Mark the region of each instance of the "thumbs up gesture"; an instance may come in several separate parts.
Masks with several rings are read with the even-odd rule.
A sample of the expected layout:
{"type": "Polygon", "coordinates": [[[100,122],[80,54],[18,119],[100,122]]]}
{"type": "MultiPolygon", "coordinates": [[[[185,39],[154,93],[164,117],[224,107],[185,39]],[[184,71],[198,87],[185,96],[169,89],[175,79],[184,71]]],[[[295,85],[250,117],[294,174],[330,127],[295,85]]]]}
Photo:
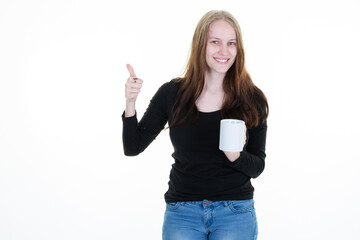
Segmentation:
{"type": "Polygon", "coordinates": [[[140,91],[142,86],[143,80],[139,78],[137,78],[134,70],[130,64],[126,64],[127,68],[130,74],[130,76],[127,80],[126,84],[125,85],[125,94],[126,100],[128,103],[135,102],[140,91]]]}

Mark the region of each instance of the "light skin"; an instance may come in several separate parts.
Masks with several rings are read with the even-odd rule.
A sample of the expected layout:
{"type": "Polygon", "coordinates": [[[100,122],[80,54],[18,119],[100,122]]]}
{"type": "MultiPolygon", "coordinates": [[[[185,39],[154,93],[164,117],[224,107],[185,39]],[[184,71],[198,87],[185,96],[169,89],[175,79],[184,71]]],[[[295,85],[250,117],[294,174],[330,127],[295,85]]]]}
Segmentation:
{"type": "Polygon", "coordinates": [[[207,66],[205,73],[205,82],[203,90],[196,102],[196,105],[199,111],[208,112],[219,110],[222,106],[225,93],[224,93],[222,84],[227,71],[231,67],[235,60],[237,54],[236,41],[236,33],[232,26],[227,22],[223,20],[216,20],[209,27],[208,38],[206,48],[206,55],[205,55],[207,66]]]}
{"type": "Polygon", "coordinates": [[[125,117],[131,117],[135,115],[136,111],[135,105],[137,97],[141,90],[143,80],[139,78],[137,78],[135,72],[133,68],[130,64],[127,64],[127,68],[130,74],[130,76],[127,80],[125,87],[126,106],[125,109],[125,117]]]}
{"type": "MultiPolygon", "coordinates": [[[[195,103],[199,111],[204,112],[210,112],[220,110],[222,105],[224,97],[223,82],[226,73],[234,62],[237,54],[236,41],[236,33],[233,27],[227,22],[223,20],[217,20],[210,24],[206,49],[206,56],[207,68],[205,72],[205,82],[203,90],[199,97],[195,103]]],[[[126,105],[125,112],[125,117],[130,117],[135,115],[135,102],[142,86],[143,81],[136,77],[134,70],[130,64],[127,64],[127,68],[130,74],[125,86],[126,105]]],[[[240,152],[224,152],[228,159],[233,162],[240,157],[240,152]]],[[[244,145],[246,141],[246,135],[245,133],[244,145]]]]}

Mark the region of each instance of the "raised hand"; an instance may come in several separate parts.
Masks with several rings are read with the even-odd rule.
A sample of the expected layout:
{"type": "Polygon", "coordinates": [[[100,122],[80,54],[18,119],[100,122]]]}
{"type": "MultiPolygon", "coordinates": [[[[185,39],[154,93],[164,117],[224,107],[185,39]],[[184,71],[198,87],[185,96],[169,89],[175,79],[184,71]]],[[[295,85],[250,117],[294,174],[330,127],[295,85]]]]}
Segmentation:
{"type": "Polygon", "coordinates": [[[130,64],[126,64],[127,68],[130,74],[130,76],[127,80],[126,84],[125,85],[125,95],[127,103],[131,103],[132,101],[134,104],[140,91],[142,86],[143,80],[139,78],[137,78],[134,70],[130,64]]]}
{"type": "Polygon", "coordinates": [[[130,74],[130,76],[127,80],[125,84],[125,94],[126,100],[125,117],[130,117],[135,115],[136,114],[135,105],[136,100],[139,93],[141,89],[143,81],[142,79],[137,78],[134,70],[130,64],[126,64],[127,68],[130,74]]]}

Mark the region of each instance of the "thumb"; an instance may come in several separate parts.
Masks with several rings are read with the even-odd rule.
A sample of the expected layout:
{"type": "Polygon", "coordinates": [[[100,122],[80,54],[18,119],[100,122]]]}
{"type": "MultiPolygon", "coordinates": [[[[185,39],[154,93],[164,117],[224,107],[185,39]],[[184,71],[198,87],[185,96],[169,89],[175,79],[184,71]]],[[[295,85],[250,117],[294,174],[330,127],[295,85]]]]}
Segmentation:
{"type": "Polygon", "coordinates": [[[136,77],[136,75],[133,68],[130,64],[128,64],[126,65],[128,70],[130,74],[130,77],[134,77],[132,78],[136,77]]]}

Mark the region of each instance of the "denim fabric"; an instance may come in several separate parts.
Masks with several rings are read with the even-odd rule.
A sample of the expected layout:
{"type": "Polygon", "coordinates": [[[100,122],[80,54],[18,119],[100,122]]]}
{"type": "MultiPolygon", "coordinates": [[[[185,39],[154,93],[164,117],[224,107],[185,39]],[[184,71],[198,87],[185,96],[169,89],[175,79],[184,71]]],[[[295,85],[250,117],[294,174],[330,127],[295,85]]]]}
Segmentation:
{"type": "Polygon", "coordinates": [[[208,201],[208,200],[192,202],[185,202],[167,203],[164,219],[163,230],[163,240],[203,240],[207,239],[212,240],[256,240],[258,231],[257,224],[257,220],[254,207],[254,199],[249,200],[229,201],[208,201]]]}

